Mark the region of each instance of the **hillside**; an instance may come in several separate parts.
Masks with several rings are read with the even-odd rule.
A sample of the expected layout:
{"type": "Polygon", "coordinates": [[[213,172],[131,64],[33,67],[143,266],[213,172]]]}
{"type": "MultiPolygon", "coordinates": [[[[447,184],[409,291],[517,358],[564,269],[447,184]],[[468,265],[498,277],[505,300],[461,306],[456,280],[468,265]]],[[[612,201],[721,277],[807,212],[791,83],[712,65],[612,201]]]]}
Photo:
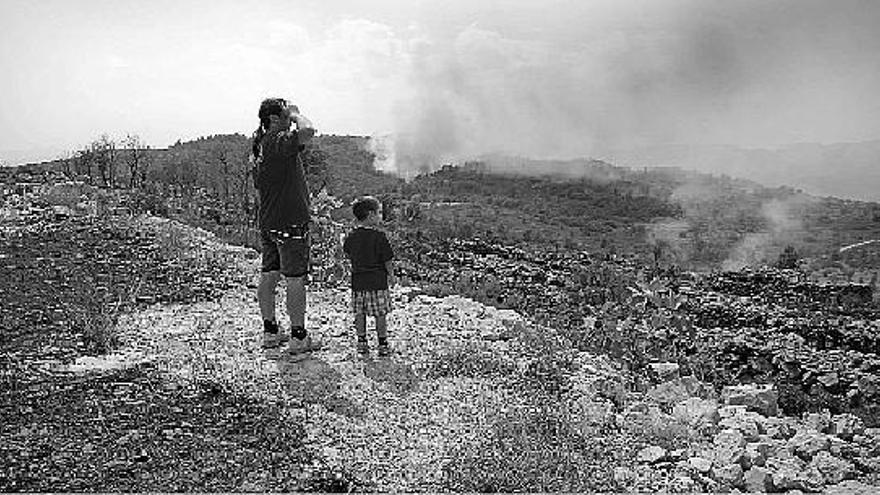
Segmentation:
{"type": "Polygon", "coordinates": [[[390,325],[395,353],[390,359],[358,358],[348,324],[347,290],[321,285],[310,286],[309,326],[327,345],[306,361],[292,362],[284,354],[258,350],[259,318],[253,295],[259,257],[253,250],[227,245],[211,234],[170,220],[147,216],[61,218],[50,212],[24,208],[20,217],[4,218],[0,248],[4,331],[0,408],[9,420],[0,431],[0,453],[6,466],[0,485],[7,491],[577,491],[870,490],[880,482],[878,465],[876,308],[870,307],[870,291],[849,284],[823,287],[778,271],[719,275],[665,274],[661,280],[646,280],[644,267],[622,258],[596,259],[584,253],[536,251],[477,241],[451,241],[425,253],[413,273],[404,272],[420,286],[396,288],[390,325]],[[74,298],[93,292],[75,283],[104,287],[92,302],[74,298]],[[769,391],[749,384],[770,383],[769,391]]]}
{"type": "MultiPolygon", "coordinates": [[[[880,238],[880,206],[875,203],[811,196],[790,187],[765,187],[751,181],[684,170],[680,168],[619,167],[595,160],[540,161],[513,157],[494,156],[420,176],[409,182],[375,171],[367,137],[320,135],[308,149],[305,159],[312,191],[325,189],[344,203],[365,192],[381,197],[396,215],[398,228],[405,236],[465,237],[478,236],[505,242],[634,255],[644,262],[706,270],[773,264],[789,245],[814,270],[832,270],[857,279],[880,267],[876,250],[857,248],[840,257],[836,253],[845,246],[880,238]]],[[[249,177],[247,138],[242,135],[214,136],[175,145],[166,150],[149,150],[145,180],[132,205],[135,209],[158,212],[219,233],[231,241],[256,247],[254,224],[256,199],[249,177]]],[[[4,182],[29,181],[43,182],[46,170],[59,174],[76,169],[76,165],[61,161],[3,170],[4,182]]],[[[118,182],[127,183],[124,161],[119,162],[118,182]]],[[[85,180],[100,184],[97,175],[85,180]]],[[[348,215],[340,209],[337,219],[348,215]]]]}
{"type": "Polygon", "coordinates": [[[880,182],[880,141],[827,144],[805,143],[770,149],[748,149],[731,146],[660,146],[628,150],[617,150],[601,155],[607,160],[617,165],[637,167],[672,166],[704,172],[724,171],[729,175],[749,178],[771,187],[788,186],[802,189],[816,196],[831,196],[869,201],[880,201],[880,193],[877,186],[880,182]]]}

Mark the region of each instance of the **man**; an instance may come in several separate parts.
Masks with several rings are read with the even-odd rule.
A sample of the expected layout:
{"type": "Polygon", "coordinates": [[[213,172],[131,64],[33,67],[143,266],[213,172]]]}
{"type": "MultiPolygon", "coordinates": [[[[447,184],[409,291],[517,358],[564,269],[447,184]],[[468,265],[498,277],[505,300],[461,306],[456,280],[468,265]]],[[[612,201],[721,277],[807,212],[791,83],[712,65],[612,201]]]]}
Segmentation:
{"type": "Polygon", "coordinates": [[[264,325],[263,348],[275,348],[289,340],[289,351],[293,354],[300,354],[321,348],[320,342],[311,338],[305,328],[306,293],[305,288],[310,266],[310,248],[309,229],[310,215],[309,194],[300,153],[315,133],[312,123],[298,111],[297,107],[280,98],[271,98],[263,101],[259,109],[260,126],[254,133],[252,151],[255,165],[254,178],[259,194],[259,225],[261,233],[262,255],[261,278],[257,294],[264,325]],[[286,302],[291,324],[290,338],[280,333],[275,314],[275,289],[282,274],[287,280],[286,302]],[[294,122],[297,129],[290,130],[294,122]]]}

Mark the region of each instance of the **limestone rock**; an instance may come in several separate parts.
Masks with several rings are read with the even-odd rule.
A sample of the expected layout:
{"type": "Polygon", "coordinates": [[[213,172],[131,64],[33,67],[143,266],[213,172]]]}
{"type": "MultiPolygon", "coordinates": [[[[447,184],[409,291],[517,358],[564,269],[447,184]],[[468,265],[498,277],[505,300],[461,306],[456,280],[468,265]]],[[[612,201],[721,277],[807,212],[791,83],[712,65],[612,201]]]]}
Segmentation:
{"type": "Polygon", "coordinates": [[[711,387],[701,382],[692,376],[686,376],[659,384],[648,391],[647,395],[654,400],[663,404],[675,404],[691,397],[710,398],[713,394],[711,387]]]}
{"type": "Polygon", "coordinates": [[[754,466],[744,473],[744,485],[746,490],[750,492],[756,492],[765,493],[773,491],[774,488],[772,475],[768,470],[761,467],[754,466]]]}
{"type": "Polygon", "coordinates": [[[736,385],[725,387],[722,392],[722,399],[725,404],[732,405],[745,405],[751,410],[767,416],[775,416],[778,412],[778,394],[775,388],[771,385],[759,386],[761,385],[736,385]]]}
{"type": "Polygon", "coordinates": [[[794,454],[786,441],[773,439],[769,444],[770,446],[766,456],[768,460],[772,459],[781,461],[786,460],[796,460],[796,462],[803,463],[801,459],[794,454]]]}
{"type": "Polygon", "coordinates": [[[864,433],[865,429],[864,424],[860,418],[851,414],[846,413],[831,417],[830,433],[840,438],[848,441],[853,439],[854,436],[864,433]]]}
{"type": "Polygon", "coordinates": [[[648,366],[660,382],[665,382],[671,380],[678,379],[679,377],[680,366],[677,363],[666,362],[662,363],[650,363],[648,366]]]}
{"type": "Polygon", "coordinates": [[[818,432],[825,433],[829,431],[831,426],[832,420],[831,413],[827,410],[817,413],[805,413],[803,419],[807,428],[812,429],[818,432]]]}
{"type": "Polygon", "coordinates": [[[638,452],[637,457],[638,462],[643,463],[654,464],[664,459],[668,453],[663,447],[655,446],[650,446],[644,448],[638,452]]]}
{"type": "Polygon", "coordinates": [[[744,479],[744,475],[742,467],[738,464],[731,464],[713,468],[712,473],[715,480],[723,484],[733,487],[738,487],[742,486],[744,479]]]}
{"type": "Polygon", "coordinates": [[[676,450],[672,450],[667,453],[667,458],[678,461],[679,460],[683,459],[686,453],[686,449],[674,449],[676,450]]]}
{"type": "Polygon", "coordinates": [[[831,388],[836,386],[840,383],[839,376],[836,372],[829,372],[831,373],[826,373],[817,377],[816,380],[820,383],[826,388],[831,388]]]}
{"type": "Polygon", "coordinates": [[[852,480],[847,480],[835,485],[826,487],[824,491],[825,495],[871,495],[877,493],[877,487],[868,485],[858,481],[852,480]]]}
{"type": "Polygon", "coordinates": [[[819,451],[813,458],[811,465],[817,469],[821,473],[826,484],[837,484],[845,480],[853,478],[856,473],[854,465],[847,461],[834,457],[831,453],[824,451],[819,451]]]}
{"type": "Polygon", "coordinates": [[[796,432],[795,428],[788,419],[772,417],[770,418],[765,418],[764,423],[764,428],[768,436],[775,439],[788,439],[794,436],[796,432]]]}
{"type": "Polygon", "coordinates": [[[743,414],[748,411],[748,407],[743,405],[727,405],[719,408],[719,415],[721,419],[724,419],[737,416],[743,414]]]}
{"type": "MultiPolygon", "coordinates": [[[[755,418],[744,413],[722,419],[719,423],[720,428],[739,430],[747,441],[754,441],[758,440],[759,434],[759,428],[758,423],[755,418]]],[[[750,414],[757,416],[754,412],[750,414]]]]}
{"type": "Polygon", "coordinates": [[[834,436],[829,436],[830,442],[829,452],[836,457],[850,457],[854,455],[857,455],[859,450],[857,446],[838,437],[834,436]]]}
{"type": "Polygon", "coordinates": [[[694,396],[683,401],[676,403],[671,414],[677,419],[692,426],[710,425],[717,424],[720,418],[718,411],[718,406],[717,401],[701,399],[694,396]]]}
{"type": "Polygon", "coordinates": [[[712,465],[712,461],[702,457],[696,456],[688,459],[687,464],[696,471],[700,473],[706,473],[710,471],[712,465]]]}
{"type": "Polygon", "coordinates": [[[787,442],[792,451],[803,459],[809,461],[819,452],[829,450],[831,443],[827,435],[814,431],[807,430],[799,432],[787,442]]]}
{"type": "Polygon", "coordinates": [[[713,461],[716,466],[723,466],[740,463],[744,455],[746,443],[744,436],[740,431],[732,429],[727,429],[716,435],[714,439],[713,461]]]}
{"type": "Polygon", "coordinates": [[[776,465],[772,475],[772,483],[775,489],[783,491],[794,490],[809,490],[811,485],[810,481],[806,474],[796,463],[788,461],[784,461],[776,465]]]}
{"type": "Polygon", "coordinates": [[[681,474],[677,474],[670,482],[668,486],[668,491],[671,493],[693,493],[702,491],[699,483],[689,476],[681,474]]]}
{"type": "Polygon", "coordinates": [[[764,466],[771,446],[769,443],[762,442],[748,443],[745,450],[744,458],[745,464],[751,467],[758,466],[764,466]]]}
{"type": "Polygon", "coordinates": [[[615,467],[613,470],[613,478],[615,482],[620,486],[624,487],[628,484],[632,482],[636,479],[636,473],[632,469],[625,467],[615,467]]]}

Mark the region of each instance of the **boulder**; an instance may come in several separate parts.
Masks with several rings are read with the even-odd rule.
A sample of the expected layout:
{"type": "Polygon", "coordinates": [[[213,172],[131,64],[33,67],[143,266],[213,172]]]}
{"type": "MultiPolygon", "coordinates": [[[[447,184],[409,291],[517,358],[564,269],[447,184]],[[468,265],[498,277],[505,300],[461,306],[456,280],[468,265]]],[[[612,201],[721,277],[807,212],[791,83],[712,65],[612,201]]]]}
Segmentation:
{"type": "Polygon", "coordinates": [[[657,446],[650,446],[642,449],[638,452],[637,457],[638,462],[642,463],[653,464],[662,461],[666,457],[667,453],[665,448],[657,446]]]}
{"type": "Polygon", "coordinates": [[[744,455],[745,464],[750,467],[759,466],[764,466],[771,448],[771,444],[763,442],[756,442],[747,444],[744,455]]]}
{"type": "Polygon", "coordinates": [[[717,424],[720,418],[718,410],[718,405],[716,401],[712,400],[701,399],[697,397],[691,397],[675,404],[672,411],[672,415],[677,419],[692,426],[712,425],[717,424]]]}
{"type": "Polygon", "coordinates": [[[780,491],[799,490],[809,490],[812,484],[806,473],[795,463],[788,461],[782,461],[774,466],[772,473],[772,483],[775,489],[780,491]]]}
{"type": "Polygon", "coordinates": [[[722,391],[722,399],[725,404],[732,405],[745,405],[751,410],[766,416],[775,416],[778,412],[778,394],[773,385],[736,385],[724,387],[722,391]]]}
{"type": "Polygon", "coordinates": [[[615,467],[613,470],[613,478],[616,484],[622,487],[625,487],[636,479],[637,475],[632,469],[625,467],[615,467]]]}
{"type": "Polygon", "coordinates": [[[668,451],[667,456],[668,459],[677,461],[683,459],[687,453],[687,449],[677,449],[668,451]]]}
{"type": "Polygon", "coordinates": [[[748,412],[747,406],[741,405],[728,405],[719,408],[719,415],[721,419],[724,419],[737,416],[748,412]]]}
{"type": "Polygon", "coordinates": [[[835,436],[829,436],[830,443],[829,452],[836,457],[850,457],[858,454],[859,448],[855,445],[835,436]]]}
{"type": "Polygon", "coordinates": [[[648,391],[647,395],[654,400],[662,404],[671,405],[685,400],[692,397],[707,398],[712,398],[713,392],[710,386],[703,383],[692,376],[686,376],[659,384],[648,391]]]}
{"type": "Polygon", "coordinates": [[[807,461],[811,460],[818,452],[829,450],[831,445],[830,438],[826,435],[815,431],[808,430],[798,432],[795,436],[788,440],[788,444],[794,453],[803,459],[807,461]]]}
{"type": "Polygon", "coordinates": [[[832,388],[837,386],[840,382],[839,375],[835,372],[831,372],[820,375],[816,378],[817,382],[821,383],[825,388],[832,388]]]}
{"type": "Polygon", "coordinates": [[[828,410],[817,413],[805,413],[803,416],[803,420],[807,428],[818,432],[825,433],[830,430],[832,420],[832,416],[828,410]]]}
{"type": "MultiPolygon", "coordinates": [[[[754,441],[758,440],[760,431],[756,419],[744,413],[722,419],[719,423],[719,427],[726,429],[734,429],[739,430],[747,441],[754,441]]],[[[754,412],[750,414],[757,416],[754,412]]]]}
{"type": "Polygon", "coordinates": [[[793,460],[799,463],[805,463],[799,457],[795,456],[788,444],[787,441],[775,439],[768,443],[770,446],[766,456],[768,460],[774,459],[775,460],[793,460]]]}
{"type": "Polygon", "coordinates": [[[819,451],[813,458],[810,465],[816,468],[822,475],[825,484],[837,484],[845,480],[853,478],[856,474],[855,466],[850,462],[835,457],[830,453],[826,451],[819,451]]]}
{"type": "Polygon", "coordinates": [[[720,483],[733,487],[741,487],[744,480],[744,475],[742,467],[738,464],[731,464],[713,468],[712,473],[714,479],[720,483]]]}
{"type": "Polygon", "coordinates": [[[842,439],[849,441],[853,439],[855,435],[859,435],[865,432],[864,422],[858,417],[851,414],[846,413],[831,417],[829,434],[830,433],[842,439]]]}
{"type": "Polygon", "coordinates": [[[794,436],[796,432],[795,428],[788,419],[784,418],[771,417],[769,418],[765,418],[764,423],[764,428],[768,436],[775,439],[788,439],[794,436]]]}
{"type": "Polygon", "coordinates": [[[699,483],[689,476],[682,474],[678,474],[673,477],[668,486],[668,491],[671,493],[693,493],[702,491],[699,483]]]}
{"type": "Polygon", "coordinates": [[[714,439],[713,461],[716,466],[726,466],[732,464],[739,464],[742,460],[745,450],[746,442],[744,436],[740,431],[733,429],[727,429],[717,434],[714,439]]]}
{"type": "Polygon", "coordinates": [[[765,493],[772,492],[774,487],[772,475],[770,471],[761,467],[754,466],[744,473],[744,487],[749,492],[756,492],[765,493]]]}
{"type": "Polygon", "coordinates": [[[712,465],[712,461],[702,457],[696,456],[688,459],[687,464],[693,469],[697,472],[702,473],[706,473],[710,471],[712,465]]]}

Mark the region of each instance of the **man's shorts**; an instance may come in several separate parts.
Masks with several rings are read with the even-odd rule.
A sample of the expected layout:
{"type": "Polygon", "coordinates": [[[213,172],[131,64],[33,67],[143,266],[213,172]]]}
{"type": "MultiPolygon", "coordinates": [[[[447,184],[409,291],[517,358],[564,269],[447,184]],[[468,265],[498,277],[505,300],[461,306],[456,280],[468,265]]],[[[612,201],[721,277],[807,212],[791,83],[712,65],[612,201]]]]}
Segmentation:
{"type": "Polygon", "coordinates": [[[285,277],[300,277],[308,275],[310,268],[310,238],[307,230],[286,229],[279,231],[274,230],[261,231],[262,257],[262,272],[280,271],[285,277]]]}
{"type": "Polygon", "coordinates": [[[352,291],[352,312],[355,314],[362,314],[370,316],[379,316],[387,314],[391,311],[391,298],[388,290],[376,290],[372,291],[352,291]]]}

